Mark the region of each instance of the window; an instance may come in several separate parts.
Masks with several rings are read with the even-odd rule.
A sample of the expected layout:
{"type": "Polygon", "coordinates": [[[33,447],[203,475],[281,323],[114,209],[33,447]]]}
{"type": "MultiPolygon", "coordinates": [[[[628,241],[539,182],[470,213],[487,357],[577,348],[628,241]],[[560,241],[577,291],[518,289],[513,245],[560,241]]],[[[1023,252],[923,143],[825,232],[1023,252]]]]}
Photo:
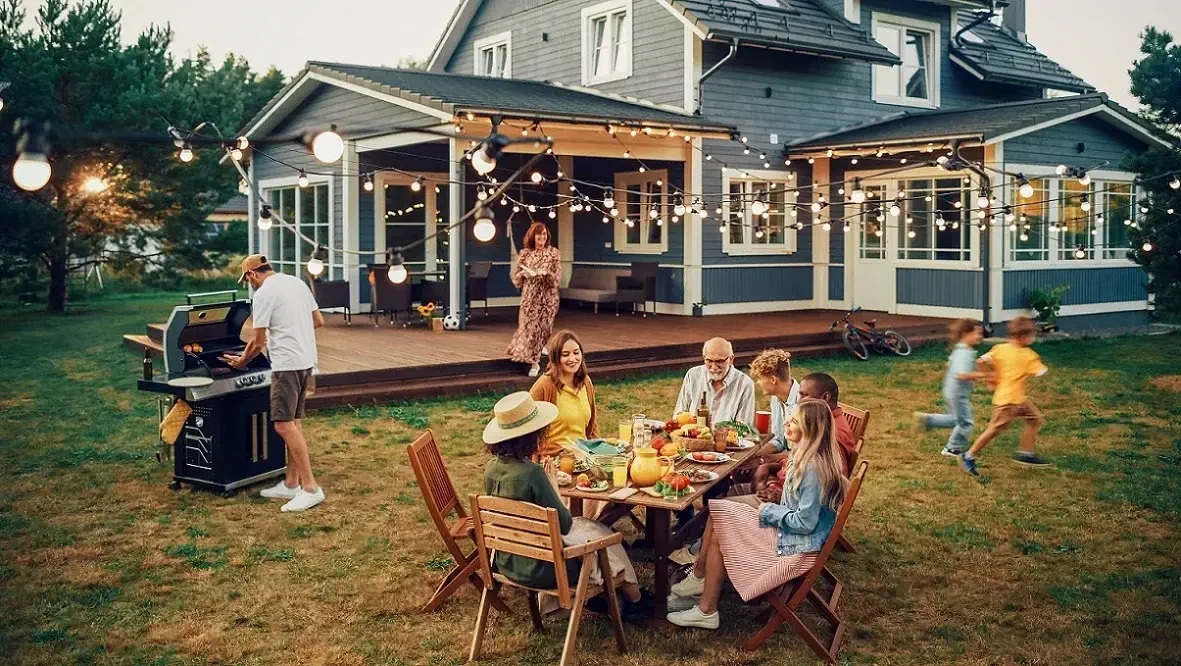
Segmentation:
{"type": "Polygon", "coordinates": [[[726,233],[723,237],[723,250],[729,254],[778,254],[794,252],[796,248],[795,216],[791,215],[794,201],[788,202],[787,188],[792,187],[790,175],[783,173],[757,173],[751,178],[733,178],[723,174],[723,185],[728,195],[724,202],[724,218],[727,223],[726,233]],[[766,211],[756,215],[751,211],[752,204],[757,200],[766,205],[766,211]]]}
{"type": "Polygon", "coordinates": [[[873,65],[873,100],[880,103],[938,108],[939,104],[939,50],[940,30],[937,24],[875,14],[873,22],[874,38],[902,60],[902,65],[873,65]]]}
{"type": "Polygon", "coordinates": [[[971,258],[970,225],[963,220],[964,209],[972,207],[969,187],[960,177],[900,181],[898,188],[903,197],[897,222],[898,259],[918,260],[967,261],[971,258]]]}
{"type": "Polygon", "coordinates": [[[613,0],[582,10],[582,64],[584,85],[603,83],[628,78],[631,74],[631,0],[613,0]]]}
{"type": "Polygon", "coordinates": [[[1009,239],[1010,255],[1013,261],[1044,261],[1050,258],[1051,237],[1050,220],[1050,203],[1051,195],[1050,180],[1045,178],[1033,178],[1028,181],[1033,188],[1033,194],[1027,198],[1021,198],[1015,183],[1009,200],[1017,202],[1013,212],[1018,216],[1016,222],[1017,229],[1008,231],[1009,239]]]}
{"type": "Polygon", "coordinates": [[[282,229],[276,220],[270,231],[263,233],[267,238],[267,250],[269,263],[279,272],[302,277],[306,275],[306,263],[312,256],[318,245],[329,247],[329,257],[323,279],[343,279],[343,256],[333,248],[330,195],[328,182],[310,184],[305,188],[289,187],[266,189],[264,195],[274,213],[285,222],[298,228],[301,233],[315,242],[310,242],[296,236],[292,229],[282,229]]]}
{"type": "Polygon", "coordinates": [[[615,248],[617,252],[630,253],[662,253],[668,250],[668,235],[666,227],[668,222],[667,191],[667,171],[663,170],[620,173],[615,174],[615,188],[614,195],[618,212],[615,223],[615,248]]]}
{"type": "Polygon", "coordinates": [[[1102,217],[1100,223],[1103,229],[1103,259],[1126,259],[1130,245],[1128,236],[1130,227],[1137,222],[1137,203],[1131,183],[1101,183],[1103,202],[1102,217]]]}
{"type": "Polygon", "coordinates": [[[475,52],[475,75],[486,76],[500,78],[511,78],[511,31],[490,36],[476,41],[474,46],[475,52]]]}
{"type": "Polygon", "coordinates": [[[1064,260],[1095,259],[1095,214],[1093,185],[1081,185],[1076,179],[1070,178],[1060,181],[1058,208],[1056,220],[1060,243],[1058,258],[1064,260]],[[1089,210],[1084,210],[1085,205],[1089,210]]]}
{"type": "Polygon", "coordinates": [[[859,205],[859,210],[854,211],[857,215],[855,226],[859,229],[860,241],[860,258],[865,259],[886,259],[885,245],[886,212],[882,210],[882,201],[886,191],[885,185],[870,185],[862,187],[866,194],[865,202],[859,205]]]}

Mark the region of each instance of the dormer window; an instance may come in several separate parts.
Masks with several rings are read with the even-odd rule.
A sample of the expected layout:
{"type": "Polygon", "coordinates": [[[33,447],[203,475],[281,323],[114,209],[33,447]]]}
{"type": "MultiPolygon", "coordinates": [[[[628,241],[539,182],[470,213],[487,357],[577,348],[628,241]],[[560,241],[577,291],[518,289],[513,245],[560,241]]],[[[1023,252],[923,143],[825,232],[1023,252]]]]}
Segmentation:
{"type": "Polygon", "coordinates": [[[613,0],[582,9],[582,85],[593,85],[629,78],[632,71],[632,4],[631,0],[613,0]]]}
{"type": "Polygon", "coordinates": [[[475,54],[475,75],[501,78],[511,78],[511,31],[493,35],[479,40],[474,44],[475,54]]]}
{"type": "Polygon", "coordinates": [[[880,103],[931,108],[939,108],[940,26],[935,23],[875,13],[873,17],[873,34],[875,39],[902,60],[902,65],[873,65],[873,100],[880,103]]]}

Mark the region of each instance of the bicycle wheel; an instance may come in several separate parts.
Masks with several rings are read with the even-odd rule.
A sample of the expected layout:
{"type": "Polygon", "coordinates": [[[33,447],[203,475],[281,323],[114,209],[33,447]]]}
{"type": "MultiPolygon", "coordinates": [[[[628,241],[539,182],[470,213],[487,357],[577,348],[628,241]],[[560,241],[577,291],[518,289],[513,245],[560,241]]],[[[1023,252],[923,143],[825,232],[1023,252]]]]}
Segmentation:
{"type": "Polygon", "coordinates": [[[891,330],[887,330],[882,334],[883,342],[888,350],[898,356],[908,356],[911,352],[911,348],[910,344],[906,338],[900,334],[891,330]]]}
{"type": "Polygon", "coordinates": [[[862,338],[855,330],[849,329],[845,329],[842,333],[842,339],[844,344],[849,351],[860,360],[865,361],[869,360],[869,353],[862,338]]]}

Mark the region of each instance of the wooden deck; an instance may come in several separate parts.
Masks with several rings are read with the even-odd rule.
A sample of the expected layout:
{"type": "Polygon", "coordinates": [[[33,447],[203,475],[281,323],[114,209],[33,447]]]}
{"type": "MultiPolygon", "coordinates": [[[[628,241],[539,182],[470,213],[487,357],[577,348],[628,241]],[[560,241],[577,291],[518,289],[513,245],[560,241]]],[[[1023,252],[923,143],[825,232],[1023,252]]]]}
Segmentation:
{"type": "MultiPolygon", "coordinates": [[[[367,316],[357,315],[348,326],[340,315],[326,315],[326,325],[317,332],[320,367],[316,394],[309,397],[308,406],[314,408],[446,394],[453,395],[528,388],[532,381],[525,376],[526,366],[506,360],[503,353],[516,327],[516,309],[492,309],[487,316],[477,308],[467,330],[459,332],[433,332],[420,325],[390,325],[387,318],[376,328],[367,316]]],[[[579,333],[596,378],[618,377],[663,370],[681,370],[701,363],[701,344],[713,336],[727,337],[734,344],[737,363],[744,366],[765,347],[780,346],[802,356],[830,353],[842,349],[839,335],[827,331],[829,325],[844,313],[826,310],[712,316],[698,318],[663,315],[594,314],[587,310],[566,309],[559,313],[554,330],[569,329],[579,333]]],[[[878,318],[878,328],[898,330],[916,344],[945,335],[946,319],[867,313],[878,318]]],[[[124,335],[125,343],[139,350],[149,348],[159,351],[163,324],[149,324],[147,334],[124,335]]]]}

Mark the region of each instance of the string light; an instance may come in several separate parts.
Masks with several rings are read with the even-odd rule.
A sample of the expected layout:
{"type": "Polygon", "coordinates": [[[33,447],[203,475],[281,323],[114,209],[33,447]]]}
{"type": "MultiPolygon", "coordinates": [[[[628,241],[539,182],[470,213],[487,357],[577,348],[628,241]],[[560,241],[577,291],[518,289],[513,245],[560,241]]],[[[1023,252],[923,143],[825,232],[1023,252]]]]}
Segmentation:
{"type": "Polygon", "coordinates": [[[328,257],[328,251],[327,247],[323,245],[319,245],[307,263],[306,267],[309,274],[314,277],[318,277],[324,272],[325,266],[324,262],[328,257]]]}
{"type": "Polygon", "coordinates": [[[489,242],[495,235],[496,228],[493,221],[491,212],[484,206],[479,206],[475,215],[476,221],[473,227],[473,233],[476,239],[481,242],[489,242]]]}
{"type": "Polygon", "coordinates": [[[865,192],[862,186],[860,178],[855,177],[853,183],[853,189],[851,195],[851,201],[856,204],[862,204],[865,200],[865,192]]]}
{"type": "Polygon", "coordinates": [[[180,162],[187,163],[192,162],[194,155],[193,150],[189,142],[185,141],[179,155],[180,162]]]}
{"type": "Polygon", "coordinates": [[[260,231],[269,231],[273,225],[271,209],[271,205],[263,204],[260,208],[256,225],[260,231]]]}
{"type": "Polygon", "coordinates": [[[373,176],[370,174],[365,177],[362,184],[364,191],[369,192],[373,192],[374,188],[373,176]]]}
{"type": "Polygon", "coordinates": [[[1142,251],[1147,252],[1151,252],[1153,248],[1152,242],[1145,241],[1141,247],[1142,251]]]}
{"type": "Polygon", "coordinates": [[[297,183],[298,187],[302,188],[306,188],[308,186],[309,182],[308,176],[304,170],[300,170],[297,179],[297,183]]]}
{"type": "Polygon", "coordinates": [[[238,149],[243,151],[249,148],[250,144],[249,139],[245,136],[241,136],[236,139],[236,146],[238,149]]]}
{"type": "Polygon", "coordinates": [[[538,171],[534,171],[530,177],[531,182],[535,184],[539,184],[542,182],[543,178],[542,174],[538,171]]]}
{"type": "Polygon", "coordinates": [[[413,192],[420,192],[424,184],[424,180],[423,176],[419,176],[411,183],[410,187],[413,192]]]}
{"type": "Polygon", "coordinates": [[[991,200],[988,191],[984,189],[982,189],[979,196],[977,200],[977,204],[979,208],[988,208],[991,204],[991,200]]]}
{"type": "Polygon", "coordinates": [[[508,139],[494,130],[492,134],[481,142],[479,149],[472,153],[470,157],[472,165],[479,175],[486,175],[495,169],[497,160],[508,143],[508,139]]]}
{"type": "Polygon", "coordinates": [[[235,146],[235,147],[231,149],[230,154],[231,159],[237,162],[242,160],[244,155],[243,151],[235,146]]]}
{"type": "Polygon", "coordinates": [[[1084,259],[1086,256],[1086,252],[1083,246],[1079,245],[1076,249],[1073,256],[1077,259],[1084,259]]]}
{"type": "Polygon", "coordinates": [[[335,125],[333,128],[316,134],[310,142],[310,148],[315,158],[322,163],[329,164],[337,162],[343,157],[345,146],[343,139],[335,130],[335,125]]]}
{"type": "Polygon", "coordinates": [[[1034,188],[1027,178],[1022,174],[1018,174],[1017,176],[1019,187],[1019,193],[1022,198],[1031,198],[1034,194],[1034,188]]]}
{"type": "Polygon", "coordinates": [[[1068,172],[1068,167],[1063,164],[1059,164],[1055,169],[1055,174],[1059,176],[1063,176],[1068,172]]]}
{"type": "Polygon", "coordinates": [[[1175,174],[1170,174],[1168,183],[1170,188],[1174,190],[1181,189],[1181,179],[1175,174]]]}
{"type": "Polygon", "coordinates": [[[1080,207],[1083,212],[1088,212],[1091,210],[1092,206],[1088,195],[1084,193],[1080,198],[1080,207]]]}
{"type": "Polygon", "coordinates": [[[389,256],[389,268],[387,272],[387,276],[390,281],[395,284],[400,284],[406,281],[408,274],[400,248],[392,250],[389,256]]]}
{"type": "Polygon", "coordinates": [[[1091,183],[1091,178],[1088,172],[1084,170],[1080,170],[1079,175],[1077,179],[1078,183],[1083,186],[1089,186],[1091,183]]]}

